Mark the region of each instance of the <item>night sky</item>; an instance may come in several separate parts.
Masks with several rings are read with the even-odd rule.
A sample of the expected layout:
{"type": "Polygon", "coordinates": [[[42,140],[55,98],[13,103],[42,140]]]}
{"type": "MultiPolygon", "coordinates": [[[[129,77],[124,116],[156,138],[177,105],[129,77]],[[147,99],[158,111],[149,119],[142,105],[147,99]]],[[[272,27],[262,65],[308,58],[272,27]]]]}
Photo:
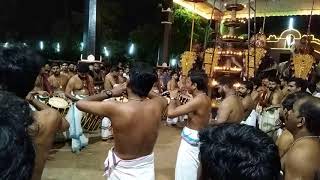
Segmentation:
{"type": "MultiPolygon", "coordinates": [[[[4,42],[9,39],[13,39],[22,41],[26,39],[45,39],[53,36],[52,34],[57,33],[53,26],[66,18],[71,11],[72,17],[77,20],[79,25],[79,31],[81,31],[82,24],[83,2],[82,0],[1,0],[0,13],[0,41],[4,42]]],[[[157,6],[158,2],[157,0],[153,0],[153,3],[148,3],[152,0],[142,0],[138,1],[126,0],[105,0],[105,2],[116,2],[121,6],[122,10],[118,10],[125,12],[124,16],[118,20],[118,27],[123,36],[128,36],[130,32],[140,24],[151,23],[160,23],[156,17],[159,12],[159,8],[157,6]]],[[[289,16],[287,17],[268,17],[266,20],[266,25],[265,32],[267,35],[272,34],[279,34],[288,27],[289,16]]],[[[306,34],[309,16],[294,16],[294,27],[304,33],[306,34]]],[[[317,27],[320,27],[320,16],[314,16],[312,23],[311,33],[315,34],[320,38],[320,34],[317,27]]],[[[258,18],[258,27],[260,27],[262,23],[262,18],[258,18]]]]}

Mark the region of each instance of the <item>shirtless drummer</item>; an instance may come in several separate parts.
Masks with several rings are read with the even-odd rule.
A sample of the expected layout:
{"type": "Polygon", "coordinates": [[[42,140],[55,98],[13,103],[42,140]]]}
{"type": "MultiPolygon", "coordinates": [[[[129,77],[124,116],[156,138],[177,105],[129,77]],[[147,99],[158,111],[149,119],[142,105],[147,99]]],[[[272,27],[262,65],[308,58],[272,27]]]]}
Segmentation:
{"type": "Polygon", "coordinates": [[[63,98],[64,97],[64,93],[66,86],[68,82],[68,77],[63,74],[60,73],[60,69],[58,65],[59,64],[52,64],[51,69],[52,73],[53,73],[48,79],[48,81],[53,91],[54,96],[58,96],[63,98]]]}
{"type": "MultiPolygon", "coordinates": [[[[89,69],[88,64],[84,63],[79,63],[78,66],[78,73],[71,78],[68,83],[65,91],[65,95],[74,102],[75,102],[81,99],[90,95],[93,95],[94,89],[93,81],[92,77],[87,73],[89,73],[89,69]]],[[[84,114],[76,108],[75,104],[72,104],[66,117],[66,118],[70,124],[69,132],[70,136],[71,139],[72,137],[72,151],[75,152],[79,152],[80,150],[88,145],[88,138],[86,138],[83,132],[81,125],[81,120],[84,114]]]]}
{"type": "Polygon", "coordinates": [[[86,98],[77,102],[77,107],[83,111],[101,116],[111,119],[114,132],[113,133],[115,145],[109,152],[105,164],[105,174],[108,178],[108,180],[122,180],[126,179],[147,180],[155,180],[154,158],[153,149],[158,136],[158,133],[162,116],[167,106],[167,101],[165,98],[149,93],[153,85],[157,81],[157,77],[152,68],[145,65],[136,64],[137,67],[130,70],[130,79],[127,86],[124,84],[100,94],[86,98]],[[113,97],[121,96],[126,90],[128,97],[128,103],[123,103],[112,101],[102,101],[106,99],[113,97]],[[149,95],[149,99],[147,99],[148,93],[149,95]]]}
{"type": "Polygon", "coordinates": [[[168,118],[175,118],[184,115],[188,115],[187,125],[184,128],[181,134],[181,143],[178,152],[175,173],[175,180],[197,180],[197,174],[199,165],[199,161],[198,157],[199,153],[199,143],[198,132],[203,128],[207,126],[210,118],[211,104],[210,98],[206,94],[208,82],[207,76],[201,72],[191,72],[188,78],[186,83],[186,87],[189,92],[193,97],[193,99],[184,105],[178,106],[178,97],[177,90],[170,92],[170,103],[168,109],[168,118]]]}

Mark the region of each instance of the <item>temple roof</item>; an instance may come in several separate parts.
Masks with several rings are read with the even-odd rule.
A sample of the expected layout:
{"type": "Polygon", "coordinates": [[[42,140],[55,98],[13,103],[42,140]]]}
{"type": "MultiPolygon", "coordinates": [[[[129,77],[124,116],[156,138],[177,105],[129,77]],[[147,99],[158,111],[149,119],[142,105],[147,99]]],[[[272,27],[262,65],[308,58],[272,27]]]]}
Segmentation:
{"type": "MultiPolygon", "coordinates": [[[[312,7],[313,0],[256,0],[257,4],[257,17],[272,16],[283,16],[304,15],[310,15],[312,7]]],[[[202,3],[194,3],[189,1],[181,0],[172,0],[176,3],[190,10],[207,19],[211,19],[212,8],[215,0],[208,0],[202,3]]],[[[214,19],[220,19],[222,15],[221,11],[225,13],[225,18],[230,17],[230,12],[225,11],[224,4],[229,3],[235,2],[235,0],[216,0],[215,8],[215,12],[213,18],[214,19]]],[[[246,8],[241,11],[237,12],[237,17],[243,18],[248,16],[248,0],[236,0],[240,3],[244,4],[246,8]]],[[[313,15],[320,15],[320,2],[315,0],[313,15]]]]}

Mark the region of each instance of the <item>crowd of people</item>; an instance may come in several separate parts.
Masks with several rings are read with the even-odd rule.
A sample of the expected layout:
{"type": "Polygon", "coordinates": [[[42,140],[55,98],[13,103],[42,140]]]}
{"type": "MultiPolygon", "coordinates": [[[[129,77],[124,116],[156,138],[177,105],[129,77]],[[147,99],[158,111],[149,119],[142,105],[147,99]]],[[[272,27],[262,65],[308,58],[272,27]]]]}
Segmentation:
{"type": "Polygon", "coordinates": [[[107,68],[101,63],[90,64],[83,62],[76,64],[48,64],[41,56],[31,49],[20,46],[0,49],[0,173],[0,179],[14,180],[25,179],[40,180],[49,152],[58,132],[66,132],[67,138],[71,139],[71,148],[73,152],[78,152],[89,144],[82,127],[81,120],[86,113],[105,118],[111,123],[114,141],[114,148],[110,149],[106,158],[104,175],[111,180],[127,180],[134,179],[155,180],[154,150],[162,119],[170,126],[184,120],[185,125],[181,133],[181,141],[176,160],[175,180],[232,180],[236,179],[251,180],[276,180],[280,179],[291,180],[297,179],[310,180],[319,178],[320,162],[320,120],[317,119],[320,114],[320,101],[316,92],[312,95],[308,91],[305,80],[297,78],[287,79],[271,76],[245,81],[236,81],[226,75],[217,79],[217,85],[208,92],[209,79],[203,71],[193,70],[186,74],[168,69],[156,69],[143,63],[136,63],[132,66],[119,66],[107,68]],[[68,105],[68,112],[62,112],[52,103],[47,103],[46,97],[57,97],[66,101],[68,105]],[[216,115],[212,115],[212,97],[219,96],[221,100],[216,115]],[[122,96],[126,101],[114,100],[122,96]]]}

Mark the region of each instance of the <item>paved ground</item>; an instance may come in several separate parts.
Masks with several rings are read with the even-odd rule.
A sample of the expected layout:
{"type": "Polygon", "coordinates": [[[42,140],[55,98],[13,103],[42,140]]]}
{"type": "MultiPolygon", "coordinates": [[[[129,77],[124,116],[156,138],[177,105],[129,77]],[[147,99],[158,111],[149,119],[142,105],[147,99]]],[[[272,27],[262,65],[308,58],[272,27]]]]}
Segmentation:
{"type": "MultiPolygon", "coordinates": [[[[112,141],[107,142],[103,142],[98,138],[94,136],[90,138],[90,145],[85,149],[78,154],[74,154],[70,152],[70,147],[66,145],[60,148],[56,148],[52,154],[51,159],[47,161],[46,167],[43,174],[43,180],[104,180],[103,173],[104,168],[103,163],[106,157],[108,150],[112,147],[113,143],[112,141]]],[[[174,171],[176,156],[180,141],[180,129],[172,127],[167,127],[162,124],[160,131],[159,137],[154,150],[155,154],[156,178],[158,180],[174,180],[174,171]]]]}

